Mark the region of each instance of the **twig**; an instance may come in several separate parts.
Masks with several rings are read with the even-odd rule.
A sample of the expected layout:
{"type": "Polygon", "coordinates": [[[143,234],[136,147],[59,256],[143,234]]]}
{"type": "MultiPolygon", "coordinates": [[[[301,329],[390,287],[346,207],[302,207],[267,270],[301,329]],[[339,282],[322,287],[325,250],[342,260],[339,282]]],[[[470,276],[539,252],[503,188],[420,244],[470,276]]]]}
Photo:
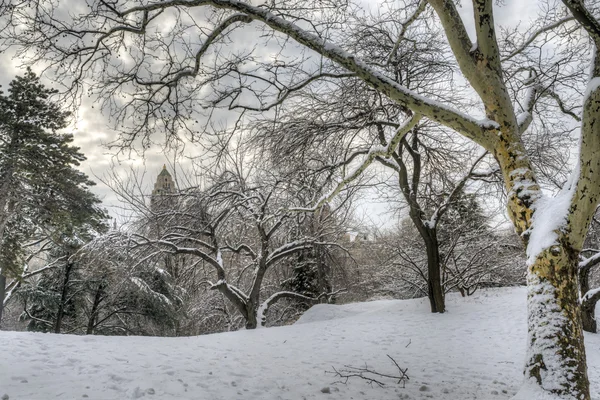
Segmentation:
{"type": "Polygon", "coordinates": [[[326,371],[326,374],[332,374],[335,376],[340,378],[340,380],[332,383],[340,383],[347,384],[348,380],[355,377],[365,380],[368,384],[372,386],[375,384],[380,387],[384,387],[386,384],[379,378],[385,378],[397,380],[397,384],[402,384],[402,388],[405,388],[406,383],[409,379],[407,372],[408,368],[401,368],[397,362],[389,355],[386,356],[391,360],[398,370],[398,375],[384,374],[376,371],[369,368],[367,364],[363,367],[357,367],[346,365],[344,365],[344,368],[339,370],[332,366],[333,371],[326,371]]]}

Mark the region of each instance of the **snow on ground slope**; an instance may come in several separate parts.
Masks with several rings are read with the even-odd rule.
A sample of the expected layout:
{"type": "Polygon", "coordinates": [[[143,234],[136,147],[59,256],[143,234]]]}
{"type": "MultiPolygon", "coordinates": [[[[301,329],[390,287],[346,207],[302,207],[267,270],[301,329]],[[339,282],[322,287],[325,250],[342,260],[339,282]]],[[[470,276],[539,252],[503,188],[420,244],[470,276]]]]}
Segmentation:
{"type": "MultiPolygon", "coordinates": [[[[484,290],[469,298],[450,295],[447,300],[449,312],[442,315],[429,314],[426,299],[402,301],[380,301],[339,306],[319,305],[310,310],[293,326],[226,333],[186,338],[110,337],[0,332],[2,351],[0,358],[0,399],[5,393],[10,400],[61,399],[192,399],[196,400],[269,399],[382,399],[508,399],[516,392],[522,380],[526,335],[526,292],[524,288],[484,290]],[[324,372],[347,365],[360,366],[366,364],[382,373],[395,372],[386,354],[395,358],[401,366],[408,368],[409,380],[405,388],[392,384],[383,388],[371,387],[363,381],[351,380],[346,384],[331,384],[337,379],[324,372]]],[[[593,399],[600,399],[600,335],[586,335],[589,372],[593,399]]]]}

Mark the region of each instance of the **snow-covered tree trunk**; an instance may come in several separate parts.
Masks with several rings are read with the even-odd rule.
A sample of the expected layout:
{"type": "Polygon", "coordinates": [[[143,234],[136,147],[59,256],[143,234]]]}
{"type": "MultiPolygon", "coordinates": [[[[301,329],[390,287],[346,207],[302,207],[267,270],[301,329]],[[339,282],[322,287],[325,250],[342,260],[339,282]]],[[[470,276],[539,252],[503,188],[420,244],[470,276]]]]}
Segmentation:
{"type": "Polygon", "coordinates": [[[558,244],[542,251],[528,269],[528,349],[525,370],[526,384],[516,399],[530,399],[538,386],[561,397],[558,398],[589,399],[589,382],[587,377],[586,358],[580,313],[578,305],[577,268],[578,263],[577,251],[564,244],[558,244]]]}
{"type": "Polygon", "coordinates": [[[551,394],[561,399],[590,399],[582,325],[578,302],[578,288],[577,277],[579,248],[577,244],[583,242],[567,234],[571,200],[576,201],[569,183],[556,198],[545,198],[542,194],[532,171],[519,154],[521,150],[514,151],[516,145],[512,144],[496,154],[505,174],[506,185],[509,189],[508,209],[516,230],[521,236],[528,249],[528,350],[524,374],[526,383],[515,399],[530,399],[537,392],[551,394]]]}

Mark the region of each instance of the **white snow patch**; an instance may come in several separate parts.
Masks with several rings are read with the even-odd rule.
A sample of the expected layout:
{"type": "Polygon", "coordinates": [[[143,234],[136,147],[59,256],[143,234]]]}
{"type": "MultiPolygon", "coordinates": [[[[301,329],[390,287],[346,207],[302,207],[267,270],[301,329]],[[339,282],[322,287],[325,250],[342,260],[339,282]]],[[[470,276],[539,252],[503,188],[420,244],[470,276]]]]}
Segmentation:
{"type": "Polygon", "coordinates": [[[560,397],[542,389],[533,378],[525,381],[515,396],[510,399],[512,400],[566,400],[562,397],[560,397]]]}
{"type": "Polygon", "coordinates": [[[519,127],[523,126],[527,120],[531,117],[531,113],[529,112],[523,112],[517,115],[517,123],[519,127]]]}
{"type": "Polygon", "coordinates": [[[478,43],[479,42],[475,41],[472,43],[472,47],[470,49],[470,53],[471,53],[475,52],[478,48],[478,43]]]}
{"type": "Polygon", "coordinates": [[[219,248],[217,251],[216,260],[217,264],[222,267],[223,267],[223,263],[222,254],[219,248]]]}
{"type": "Polygon", "coordinates": [[[596,91],[600,86],[600,77],[594,77],[589,81],[583,96],[583,101],[584,105],[585,103],[592,92],[596,91]]]}
{"type": "Polygon", "coordinates": [[[532,265],[540,253],[546,249],[558,244],[558,231],[564,227],[566,223],[571,203],[576,187],[576,183],[579,176],[579,165],[577,165],[561,191],[554,197],[542,196],[535,201],[533,206],[534,212],[532,219],[532,224],[528,231],[530,235],[526,253],[527,253],[527,264],[532,265]]]}

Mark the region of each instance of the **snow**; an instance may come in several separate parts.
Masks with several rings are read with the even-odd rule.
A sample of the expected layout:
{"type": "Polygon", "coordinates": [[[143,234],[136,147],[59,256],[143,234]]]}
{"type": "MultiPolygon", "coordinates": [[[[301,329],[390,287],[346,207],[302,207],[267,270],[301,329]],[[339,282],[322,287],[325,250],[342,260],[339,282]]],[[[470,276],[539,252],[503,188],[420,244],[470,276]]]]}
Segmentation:
{"type": "Polygon", "coordinates": [[[532,116],[530,112],[523,112],[517,115],[517,123],[519,127],[523,126],[528,119],[532,116]]]}
{"type": "MultiPolygon", "coordinates": [[[[549,366],[548,371],[542,368],[540,372],[545,390],[559,390],[568,385],[568,377],[576,373],[576,362],[562,361],[557,354],[560,349],[557,345],[556,337],[564,337],[563,330],[567,322],[557,303],[556,288],[541,279],[534,273],[528,273],[528,305],[530,312],[529,324],[530,328],[530,334],[535,333],[527,340],[534,343],[528,349],[528,360],[537,355],[542,357],[542,363],[549,366]]],[[[574,396],[572,400],[577,400],[574,396]]]]}
{"type": "Polygon", "coordinates": [[[223,263],[222,254],[219,248],[217,251],[216,260],[217,264],[221,267],[223,267],[223,263]]]}
{"type": "MultiPolygon", "coordinates": [[[[5,349],[0,366],[0,397],[5,394],[11,399],[88,399],[92,400],[127,399],[188,399],[193,400],[270,399],[377,400],[420,399],[463,400],[509,399],[516,394],[523,380],[522,369],[525,358],[527,314],[526,316],[526,288],[485,289],[468,298],[452,295],[447,298],[448,313],[431,315],[427,299],[366,302],[344,305],[318,305],[312,308],[293,326],[242,331],[182,338],[74,336],[36,333],[0,332],[0,341],[5,349]],[[347,385],[332,383],[338,379],[324,372],[347,365],[370,367],[383,373],[394,373],[394,367],[387,357],[388,353],[405,369],[410,378],[404,389],[391,380],[384,388],[371,387],[361,380],[349,380],[347,385]]],[[[593,398],[600,399],[600,335],[586,334],[588,365],[593,398]]],[[[520,399],[547,400],[533,385],[527,385],[519,393],[520,399]]]]}
{"type": "Polygon", "coordinates": [[[149,285],[141,279],[137,277],[131,277],[130,280],[132,282],[143,292],[151,296],[161,302],[167,305],[172,305],[171,301],[164,295],[151,289],[149,285]]]}
{"type": "Polygon", "coordinates": [[[593,297],[600,293],[600,288],[594,288],[596,289],[592,289],[585,293],[581,299],[581,301],[582,303],[587,301],[591,299],[593,297]]]}
{"type": "Polygon", "coordinates": [[[600,86],[600,77],[595,77],[591,79],[590,80],[586,88],[583,99],[583,103],[585,103],[592,92],[596,91],[600,86]]]}
{"type": "Polygon", "coordinates": [[[532,378],[524,383],[515,396],[510,399],[512,400],[564,400],[542,389],[535,381],[536,380],[532,378]]]}
{"type": "Polygon", "coordinates": [[[578,164],[561,190],[555,197],[542,196],[536,200],[532,207],[535,211],[532,218],[532,224],[528,232],[530,236],[526,252],[527,254],[527,264],[532,265],[541,252],[557,244],[558,234],[557,232],[564,227],[567,221],[567,217],[573,196],[576,189],[576,183],[580,173],[578,164]]]}
{"type": "Polygon", "coordinates": [[[475,40],[472,44],[471,48],[470,49],[470,53],[472,53],[478,50],[478,42],[476,41],[475,40]]]}

